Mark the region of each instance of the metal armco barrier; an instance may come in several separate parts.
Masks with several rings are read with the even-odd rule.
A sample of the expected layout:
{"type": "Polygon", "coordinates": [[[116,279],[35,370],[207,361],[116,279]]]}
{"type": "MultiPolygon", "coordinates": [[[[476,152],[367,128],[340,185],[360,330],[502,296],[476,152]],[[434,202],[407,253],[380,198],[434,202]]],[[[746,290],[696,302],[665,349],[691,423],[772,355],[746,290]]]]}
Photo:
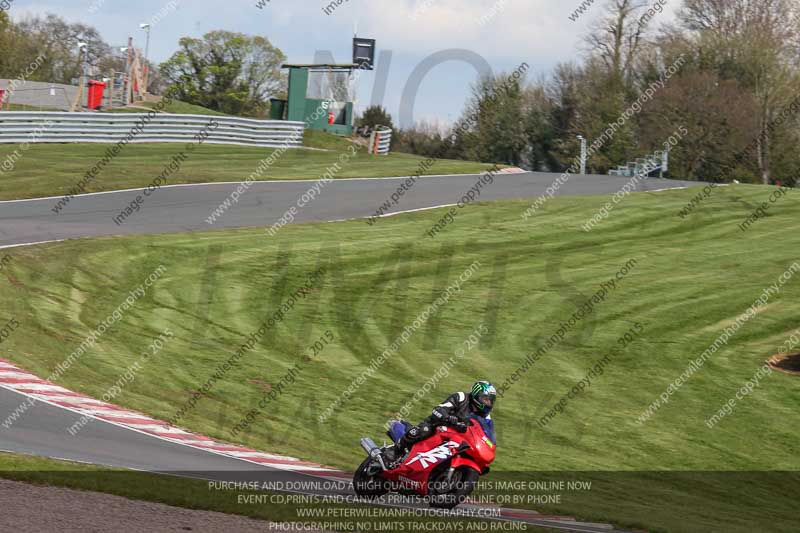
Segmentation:
{"type": "Polygon", "coordinates": [[[377,154],[386,155],[390,152],[390,148],[392,135],[392,129],[382,126],[378,126],[375,131],[372,132],[370,139],[370,153],[377,154]]]}
{"type": "Polygon", "coordinates": [[[148,113],[119,113],[9,112],[0,112],[0,143],[114,143],[126,138],[137,125],[137,121],[144,120],[143,131],[138,132],[130,142],[137,143],[188,142],[213,118],[219,126],[210,132],[206,143],[229,144],[263,147],[278,147],[283,146],[300,147],[303,143],[304,122],[270,120],[266,121],[226,116],[163,114],[151,115],[147,123],[148,113]]]}

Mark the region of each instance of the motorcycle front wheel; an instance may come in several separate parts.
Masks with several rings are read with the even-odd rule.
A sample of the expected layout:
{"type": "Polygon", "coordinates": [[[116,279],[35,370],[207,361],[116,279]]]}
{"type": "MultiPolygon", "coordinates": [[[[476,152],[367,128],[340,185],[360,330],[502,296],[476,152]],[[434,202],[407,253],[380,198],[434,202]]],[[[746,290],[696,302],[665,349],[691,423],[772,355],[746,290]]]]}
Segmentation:
{"type": "MultiPolygon", "coordinates": [[[[449,490],[430,495],[429,505],[433,508],[452,509],[465,501],[468,496],[472,493],[480,475],[477,471],[472,468],[463,465],[455,470],[448,484],[449,490]]],[[[440,476],[438,482],[444,483],[440,476]]]]}

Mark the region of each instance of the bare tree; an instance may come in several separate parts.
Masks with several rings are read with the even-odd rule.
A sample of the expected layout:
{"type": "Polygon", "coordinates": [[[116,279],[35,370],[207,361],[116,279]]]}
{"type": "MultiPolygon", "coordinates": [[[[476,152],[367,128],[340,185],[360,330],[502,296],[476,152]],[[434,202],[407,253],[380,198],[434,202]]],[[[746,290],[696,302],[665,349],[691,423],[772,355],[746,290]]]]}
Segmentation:
{"type": "Polygon", "coordinates": [[[20,43],[23,47],[28,46],[35,50],[34,57],[39,53],[44,59],[36,74],[38,80],[69,84],[81,75],[83,59],[78,49],[78,43],[83,42],[87,43],[87,57],[90,68],[96,69],[111,52],[110,46],[104,42],[98,31],[93,27],[80,23],[70,23],[53,14],[22,19],[17,25],[17,30],[26,42],[20,43]]]}
{"type": "Polygon", "coordinates": [[[758,105],[759,131],[752,132],[758,143],[756,156],[758,169],[763,183],[768,184],[772,179],[771,173],[772,147],[775,135],[784,134],[772,127],[780,113],[796,95],[798,76],[796,68],[796,46],[799,28],[794,17],[797,13],[797,7],[792,0],[686,0],[678,16],[686,29],[693,33],[696,45],[704,52],[704,61],[712,63],[723,78],[736,80],[753,94],[758,105]]]}
{"type": "Polygon", "coordinates": [[[643,44],[644,38],[651,19],[642,17],[644,8],[648,3],[644,0],[611,0],[606,7],[605,14],[599,21],[592,26],[585,40],[592,53],[599,57],[612,75],[629,87],[632,85],[635,62],[643,44]]]}

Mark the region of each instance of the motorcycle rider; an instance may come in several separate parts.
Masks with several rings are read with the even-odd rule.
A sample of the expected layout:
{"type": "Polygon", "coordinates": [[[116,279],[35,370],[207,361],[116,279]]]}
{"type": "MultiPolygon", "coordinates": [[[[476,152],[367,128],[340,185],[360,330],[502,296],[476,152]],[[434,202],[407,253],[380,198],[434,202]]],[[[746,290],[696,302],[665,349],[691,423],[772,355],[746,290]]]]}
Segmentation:
{"type": "Polygon", "coordinates": [[[493,423],[490,416],[497,394],[495,387],[489,381],[476,381],[469,393],[457,392],[448,397],[445,401],[434,408],[431,415],[417,425],[409,428],[393,449],[389,448],[388,460],[392,461],[405,455],[414,444],[427,438],[434,434],[436,427],[441,426],[449,426],[461,433],[467,432],[467,422],[471,414],[484,417],[492,429],[493,423]]]}

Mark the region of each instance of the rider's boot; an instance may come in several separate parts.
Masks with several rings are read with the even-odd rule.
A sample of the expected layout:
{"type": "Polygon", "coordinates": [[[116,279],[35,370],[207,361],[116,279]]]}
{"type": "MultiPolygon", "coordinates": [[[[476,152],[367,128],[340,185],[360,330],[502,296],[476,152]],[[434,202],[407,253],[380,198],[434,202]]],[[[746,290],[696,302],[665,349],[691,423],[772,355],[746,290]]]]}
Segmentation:
{"type": "Polygon", "coordinates": [[[384,452],[384,459],[388,465],[395,463],[405,455],[405,451],[399,445],[395,444],[395,445],[387,447],[384,452]]]}
{"type": "Polygon", "coordinates": [[[429,427],[425,426],[424,430],[422,430],[418,427],[412,427],[405,433],[393,447],[387,448],[384,454],[386,462],[390,464],[403,459],[410,450],[414,443],[420,440],[420,438],[425,435],[420,433],[423,431],[429,431],[429,427]]]}

